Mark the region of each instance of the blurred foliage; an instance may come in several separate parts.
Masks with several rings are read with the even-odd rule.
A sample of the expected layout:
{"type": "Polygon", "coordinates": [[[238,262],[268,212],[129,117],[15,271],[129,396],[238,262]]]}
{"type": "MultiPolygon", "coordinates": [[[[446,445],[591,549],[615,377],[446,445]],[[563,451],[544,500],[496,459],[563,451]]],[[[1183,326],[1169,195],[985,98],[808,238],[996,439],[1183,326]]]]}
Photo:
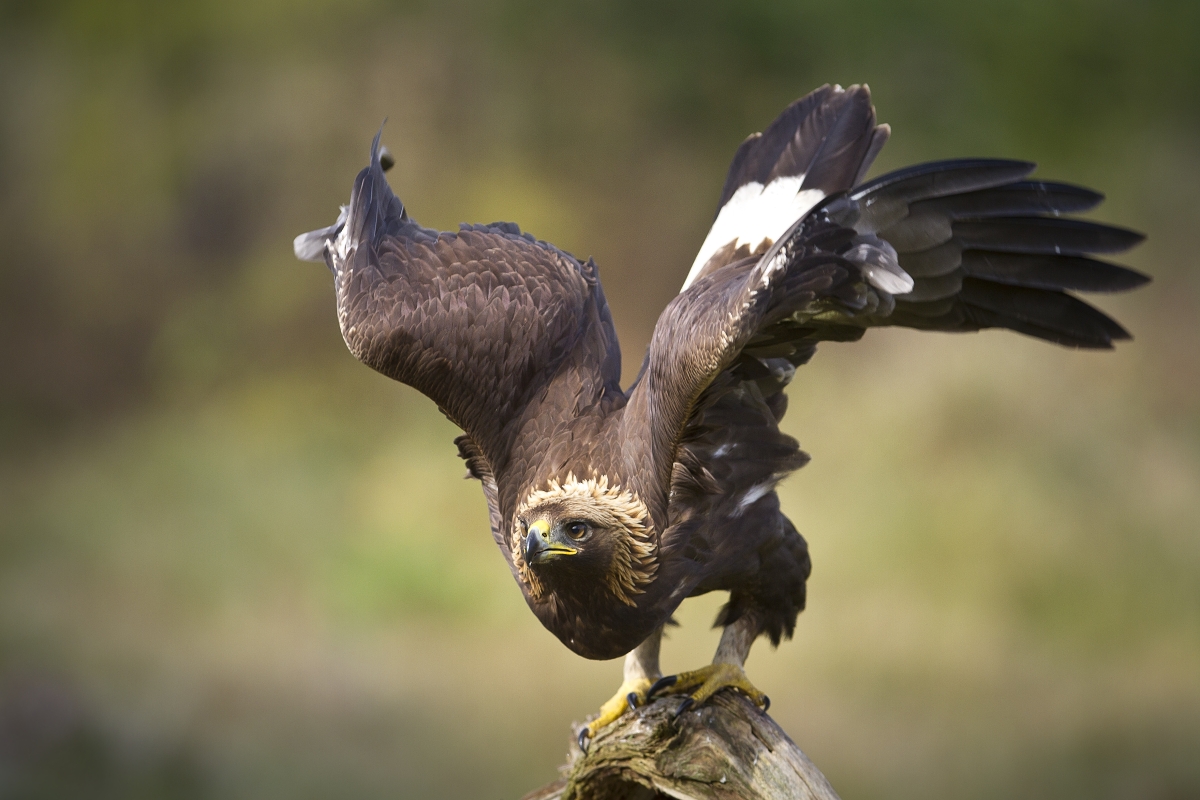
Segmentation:
{"type": "MultiPolygon", "coordinates": [[[[425,225],[507,219],[601,265],[632,378],[658,312],[676,290],[706,229],[733,148],[794,98],[825,82],[869,82],[893,136],[876,170],[938,157],[990,155],[1038,159],[1041,175],[1101,187],[1111,198],[1097,215],[1150,234],[1128,261],[1157,280],[1131,296],[1100,298],[1138,337],[1112,354],[1078,354],[1003,334],[952,337],[883,330],[852,346],[830,345],[796,378],[787,425],[816,459],[784,487],[785,508],[809,538],[817,567],[795,643],[756,650],[750,671],[775,700],[773,712],[847,797],[1187,798],[1200,795],[1200,277],[1190,239],[1200,220],[1200,5],[1190,2],[881,2],[509,2],[8,0],[0,15],[0,535],[0,797],[511,797],[553,777],[570,720],[582,718],[612,691],[620,668],[574,658],[529,615],[488,533],[484,502],[453,454],[454,430],[426,400],[367,371],[346,353],[336,329],[326,271],[291,260],[291,236],[331,222],[381,120],[398,162],[390,181],[425,225]]],[[[663,656],[668,669],[689,668],[710,655],[715,597],[688,602],[663,656]]]]}

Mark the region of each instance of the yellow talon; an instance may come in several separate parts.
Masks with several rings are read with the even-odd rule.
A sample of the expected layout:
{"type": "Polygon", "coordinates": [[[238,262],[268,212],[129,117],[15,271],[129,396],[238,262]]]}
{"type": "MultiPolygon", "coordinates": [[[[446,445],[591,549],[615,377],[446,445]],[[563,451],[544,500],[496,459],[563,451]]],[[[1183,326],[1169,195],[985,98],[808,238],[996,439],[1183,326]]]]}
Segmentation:
{"type": "Polygon", "coordinates": [[[704,703],[720,690],[727,688],[733,688],[742,692],[765,711],[769,707],[770,701],[768,697],[749,682],[743,669],[735,664],[723,663],[714,663],[696,670],[681,673],[660,680],[653,688],[652,694],[689,694],[689,700],[681,710],[704,703]]]}
{"type": "Polygon", "coordinates": [[[644,677],[630,681],[624,681],[620,686],[614,696],[601,705],[598,716],[592,720],[580,731],[579,740],[581,749],[587,750],[584,742],[595,737],[601,729],[616,721],[631,707],[629,696],[634,695],[636,702],[636,706],[644,705],[652,682],[644,677]]]}

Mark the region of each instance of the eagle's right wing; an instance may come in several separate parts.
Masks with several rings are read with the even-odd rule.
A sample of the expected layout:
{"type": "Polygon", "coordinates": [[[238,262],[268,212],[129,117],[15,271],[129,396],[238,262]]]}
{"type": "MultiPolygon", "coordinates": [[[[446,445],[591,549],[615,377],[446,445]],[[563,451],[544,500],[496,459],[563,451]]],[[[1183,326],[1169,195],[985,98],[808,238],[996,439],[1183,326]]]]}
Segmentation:
{"type": "MultiPolygon", "coordinates": [[[[786,229],[756,227],[748,240],[721,222],[742,191],[760,210],[753,218],[736,214],[749,223],[770,219],[761,202],[772,197],[772,183],[762,186],[741,164],[749,159],[741,149],[730,171],[730,181],[743,180],[748,189],[727,187],[713,231],[730,240],[716,249],[708,239],[682,292],[668,306],[656,325],[643,376],[631,393],[629,421],[649,418],[650,435],[642,445],[629,429],[628,445],[654,467],[658,486],[670,486],[688,430],[717,392],[745,391],[746,382],[757,384],[762,397],[778,393],[821,340],[854,340],[871,326],[894,325],[951,332],[1001,327],[1069,346],[1103,348],[1129,336],[1116,322],[1065,291],[1118,291],[1144,284],[1146,276],[1088,256],[1125,250],[1143,238],[1132,231],[1059,216],[1092,208],[1101,196],[1077,187],[1024,180],[1034,165],[1026,162],[978,159],[929,163],[894,172],[852,189],[880,140],[865,87],[817,92],[826,99],[802,119],[788,118],[796,103],[767,131],[788,146],[766,154],[777,158],[776,167],[758,166],[758,173],[787,183],[784,202],[806,207],[786,229]],[[798,169],[785,163],[794,151],[817,152],[797,181],[788,177],[798,169]],[[797,200],[813,174],[835,177],[812,186],[810,196],[797,200]],[[762,254],[739,252],[763,235],[762,254]],[[806,129],[821,135],[819,148],[803,140],[806,129]]],[[[763,147],[773,140],[766,134],[747,143],[763,147]]]]}
{"type": "Polygon", "coordinates": [[[334,274],[340,329],[349,348],[365,364],[424,393],[467,434],[496,474],[503,470],[531,403],[562,370],[571,369],[578,403],[597,402],[607,391],[619,396],[620,359],[615,332],[594,266],[521,232],[514,224],[465,225],[457,232],[440,232],[424,228],[411,219],[383,176],[377,135],[371,149],[371,164],[357,176],[349,205],[335,226],[296,237],[295,248],[298,257],[326,261],[334,274]]]}

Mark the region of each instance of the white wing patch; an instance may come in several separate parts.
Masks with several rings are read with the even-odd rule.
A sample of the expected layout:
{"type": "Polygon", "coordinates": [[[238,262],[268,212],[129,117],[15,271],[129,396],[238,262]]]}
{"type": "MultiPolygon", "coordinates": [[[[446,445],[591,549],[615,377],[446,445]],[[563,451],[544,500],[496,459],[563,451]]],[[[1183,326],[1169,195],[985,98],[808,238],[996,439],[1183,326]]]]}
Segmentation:
{"type": "Polygon", "coordinates": [[[739,500],[736,506],[731,509],[727,515],[731,518],[736,518],[744,514],[747,509],[764,496],[773,490],[778,481],[778,477],[771,480],[755,485],[748,489],[739,500]]]}
{"type": "Polygon", "coordinates": [[[765,186],[757,182],[751,182],[741,186],[721,209],[701,248],[681,289],[685,290],[693,283],[709,260],[720,248],[730,242],[735,242],[735,248],[745,244],[755,248],[766,239],[769,246],[793,224],[825,198],[824,193],[817,189],[800,189],[805,175],[777,178],[765,186]]]}

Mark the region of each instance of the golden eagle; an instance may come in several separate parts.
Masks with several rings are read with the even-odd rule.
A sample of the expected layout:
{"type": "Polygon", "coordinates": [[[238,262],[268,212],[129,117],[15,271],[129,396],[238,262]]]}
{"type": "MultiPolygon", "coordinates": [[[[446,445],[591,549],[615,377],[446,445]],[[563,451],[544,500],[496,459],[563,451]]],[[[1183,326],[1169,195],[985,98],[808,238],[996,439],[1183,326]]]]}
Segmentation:
{"type": "Polygon", "coordinates": [[[894,325],[944,332],[1004,328],[1070,347],[1106,348],[1129,335],[1118,323],[1067,292],[1128,290],[1149,280],[1139,273],[1089,256],[1127,250],[1143,237],[1127,230],[1061,216],[1093,208],[1102,195],[1076,186],[1027,179],[1035,164],[1014,160],[963,159],[917,165],[861,182],[890,132],[876,121],[867,86],[825,86],[788,106],[764,132],[745,139],[733,158],[711,228],[679,293],[661,313],[639,376],[627,390],[620,387],[620,348],[596,268],[508,223],[462,226],[452,233],[418,225],[384,179],[390,159],[376,140],[335,225],[296,237],[295,252],[302,259],[325,262],[333,273],[340,330],[351,352],[365,364],[428,395],[464,433],[455,441],[471,475],[483,483],[492,533],[530,607],[545,627],[576,653],[597,660],[626,655],[624,682],[580,741],[659,690],[689,693],[682,706],[703,702],[721,687],[737,687],[765,707],[768,699],[748,682],[742,668],[754,639],[763,634],[774,644],[792,635],[811,567],[805,541],[782,512],[774,487],[809,458],[778,426],[787,406],[784,389],[821,340],[857,340],[868,327],[894,325]],[[684,598],[718,590],[730,592],[717,621],[724,629],[711,666],[662,679],[657,657],[663,627],[684,598]]]}

